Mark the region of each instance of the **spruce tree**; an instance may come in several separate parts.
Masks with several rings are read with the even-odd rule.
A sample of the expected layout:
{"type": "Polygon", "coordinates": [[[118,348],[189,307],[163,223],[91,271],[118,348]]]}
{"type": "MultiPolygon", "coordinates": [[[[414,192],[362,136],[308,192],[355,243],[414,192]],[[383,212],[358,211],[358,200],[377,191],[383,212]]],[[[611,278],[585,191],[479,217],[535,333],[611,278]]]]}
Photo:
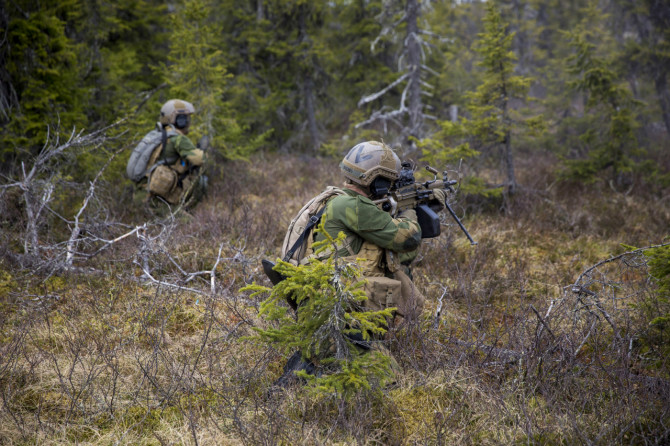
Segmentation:
{"type": "Polygon", "coordinates": [[[638,102],[633,99],[629,89],[625,86],[615,68],[617,56],[605,57],[599,55],[596,44],[602,37],[595,18],[599,13],[592,5],[585,10],[585,16],[592,20],[584,20],[580,26],[568,35],[574,52],[568,61],[568,71],[574,78],[569,84],[574,90],[584,94],[586,113],[582,119],[587,122],[586,129],[579,137],[586,151],[582,156],[565,160],[566,168],[564,176],[586,182],[593,182],[605,175],[613,186],[622,186],[624,174],[631,171],[635,163],[635,156],[640,154],[635,131],[638,126],[636,119],[636,109],[638,102]]]}
{"type": "Polygon", "coordinates": [[[508,25],[503,21],[495,2],[486,2],[487,13],[484,19],[485,27],[479,38],[476,49],[482,59],[479,64],[484,70],[482,84],[472,93],[468,95],[470,112],[472,117],[468,124],[471,131],[483,145],[492,145],[500,150],[500,158],[503,164],[506,178],[505,189],[508,194],[513,194],[517,189],[512,141],[513,131],[523,120],[516,117],[510,101],[514,99],[526,100],[531,78],[514,75],[514,64],[516,57],[511,50],[513,35],[508,32],[508,25]]]}
{"type": "MultiPolygon", "coordinates": [[[[286,278],[271,289],[255,284],[245,287],[240,291],[251,291],[253,296],[270,294],[260,305],[260,315],[269,321],[278,323],[266,329],[257,328],[258,339],[275,346],[286,352],[299,350],[305,360],[313,362],[316,366],[316,373],[312,376],[301,370],[298,375],[308,380],[313,390],[346,399],[364,389],[370,389],[373,385],[385,382],[391,378],[391,358],[376,349],[368,351],[357,346],[351,338],[355,336],[371,342],[383,336],[394,307],[372,312],[365,308],[366,295],[363,289],[363,283],[357,266],[333,255],[323,261],[313,260],[304,265],[296,266],[280,260],[274,269],[286,278]],[[288,298],[297,302],[296,317],[285,303],[288,298]]],[[[317,230],[325,235],[326,239],[313,245],[317,254],[329,249],[335,253],[346,237],[341,233],[335,240],[322,230],[322,224],[317,230]]]]}
{"type": "MultiPolygon", "coordinates": [[[[512,107],[512,100],[526,101],[531,78],[515,75],[514,70],[515,55],[511,50],[511,43],[514,35],[508,32],[508,27],[502,18],[495,2],[487,2],[483,29],[473,47],[481,59],[478,64],[482,69],[481,82],[473,92],[466,92],[463,96],[467,104],[466,109],[470,116],[454,122],[450,120],[438,121],[439,130],[430,137],[423,140],[420,145],[424,150],[424,157],[429,161],[440,164],[449,163],[476,157],[481,154],[487,155],[491,152],[499,152],[498,158],[504,167],[504,175],[506,179],[503,192],[510,195],[515,193],[517,186],[514,164],[512,136],[542,125],[542,118],[525,118],[512,107]]],[[[486,188],[482,180],[468,177],[464,186],[464,192],[488,195],[498,195],[494,189],[486,188]]]]}
{"type": "Polygon", "coordinates": [[[171,17],[170,50],[167,57],[169,62],[162,69],[168,76],[170,96],[182,98],[194,104],[197,110],[197,116],[194,120],[193,133],[206,137],[210,145],[219,153],[228,159],[245,158],[262,143],[264,135],[256,135],[255,139],[245,137],[243,128],[237,123],[234,114],[225,98],[231,76],[226,69],[224,54],[219,45],[219,37],[223,32],[217,19],[216,4],[211,0],[181,0],[176,12],[171,17]]]}
{"type": "Polygon", "coordinates": [[[2,102],[3,111],[0,117],[1,135],[0,160],[6,168],[13,161],[23,160],[44,146],[47,134],[68,135],[74,126],[81,129],[86,123],[85,109],[85,90],[81,89],[82,67],[79,63],[82,46],[69,36],[67,30],[68,23],[77,18],[81,11],[81,1],[69,0],[55,4],[48,2],[44,6],[31,2],[9,2],[3,12],[8,18],[3,34],[2,57],[5,64],[2,70],[3,91],[9,95],[2,102]]]}

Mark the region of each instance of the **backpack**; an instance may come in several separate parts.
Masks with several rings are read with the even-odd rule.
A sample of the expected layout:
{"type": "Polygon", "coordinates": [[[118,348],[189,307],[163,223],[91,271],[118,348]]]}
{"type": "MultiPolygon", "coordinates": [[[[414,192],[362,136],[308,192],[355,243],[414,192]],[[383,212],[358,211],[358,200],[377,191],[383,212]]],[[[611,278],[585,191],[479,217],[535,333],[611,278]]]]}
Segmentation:
{"type": "Polygon", "coordinates": [[[333,186],[329,186],[322,192],[307,202],[290,223],[282,247],[281,256],[284,261],[298,265],[305,255],[311,245],[312,239],[309,235],[313,227],[317,225],[325,209],[326,202],[331,198],[346,193],[342,190],[333,186]]]}
{"type": "MultiPolygon", "coordinates": [[[[345,193],[343,190],[332,186],[329,186],[321,193],[307,202],[290,223],[282,245],[281,256],[283,260],[297,266],[305,257],[305,255],[312,243],[312,239],[309,235],[313,227],[317,225],[326,208],[325,204],[331,198],[345,193]]],[[[275,263],[264,258],[261,262],[263,270],[274,286],[286,278],[283,275],[273,270],[275,263]]],[[[288,302],[295,310],[297,306],[289,297],[288,302]]]]}
{"type": "Polygon", "coordinates": [[[166,142],[168,137],[178,135],[177,132],[171,129],[167,131],[158,123],[156,128],[145,135],[133,150],[128,161],[126,168],[126,173],[129,179],[135,182],[140,182],[148,172],[147,169],[154,164],[166,142]]]}

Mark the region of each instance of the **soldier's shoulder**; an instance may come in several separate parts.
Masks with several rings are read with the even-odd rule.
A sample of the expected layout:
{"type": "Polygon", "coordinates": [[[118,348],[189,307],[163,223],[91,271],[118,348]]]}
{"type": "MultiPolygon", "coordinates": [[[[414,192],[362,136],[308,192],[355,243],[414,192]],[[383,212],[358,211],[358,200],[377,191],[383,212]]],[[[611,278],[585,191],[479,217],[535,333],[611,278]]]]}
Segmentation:
{"type": "Polygon", "coordinates": [[[182,134],[177,134],[179,135],[175,135],[171,138],[174,142],[176,147],[178,147],[182,149],[195,149],[195,145],[193,143],[187,136],[182,134]]]}
{"type": "Polygon", "coordinates": [[[349,207],[355,205],[357,198],[345,193],[335,195],[328,200],[328,204],[334,207],[349,207]]]}

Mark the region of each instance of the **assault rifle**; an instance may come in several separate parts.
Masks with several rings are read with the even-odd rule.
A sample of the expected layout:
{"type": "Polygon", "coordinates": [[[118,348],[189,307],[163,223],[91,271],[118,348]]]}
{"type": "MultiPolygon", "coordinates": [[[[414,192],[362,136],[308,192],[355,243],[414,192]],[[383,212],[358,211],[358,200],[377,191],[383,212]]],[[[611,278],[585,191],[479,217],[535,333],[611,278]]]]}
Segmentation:
{"type": "MultiPolygon", "coordinates": [[[[438,179],[438,170],[426,165],[426,170],[434,175],[434,179],[423,182],[416,182],[414,175],[414,162],[405,161],[401,165],[399,177],[391,188],[385,192],[384,197],[373,201],[383,210],[390,213],[395,218],[402,210],[415,209],[417,214],[418,222],[422,230],[422,238],[432,238],[440,235],[440,225],[439,218],[433,209],[427,204],[437,199],[434,193],[434,189],[441,189],[453,193],[453,187],[458,181],[448,179],[446,170],[443,174],[443,180],[438,179]]],[[[477,245],[445,198],[444,205],[466,236],[472,245],[477,245]]]]}

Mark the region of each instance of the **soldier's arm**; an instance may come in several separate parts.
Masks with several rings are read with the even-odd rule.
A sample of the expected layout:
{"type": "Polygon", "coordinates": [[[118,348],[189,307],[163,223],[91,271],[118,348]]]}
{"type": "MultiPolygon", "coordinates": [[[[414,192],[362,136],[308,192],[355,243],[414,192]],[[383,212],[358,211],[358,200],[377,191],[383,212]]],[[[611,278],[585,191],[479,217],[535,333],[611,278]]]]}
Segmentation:
{"type": "Polygon", "coordinates": [[[412,210],[406,211],[398,218],[392,218],[388,213],[381,210],[369,200],[360,199],[357,203],[356,214],[347,220],[351,224],[351,229],[363,238],[383,248],[398,252],[407,252],[416,250],[419,246],[421,241],[421,230],[416,217],[416,213],[412,210]]]}
{"type": "Polygon", "coordinates": [[[181,158],[189,161],[191,165],[195,166],[199,166],[203,164],[204,160],[204,153],[202,149],[196,148],[189,138],[184,135],[179,135],[174,138],[175,148],[181,158]]]}

